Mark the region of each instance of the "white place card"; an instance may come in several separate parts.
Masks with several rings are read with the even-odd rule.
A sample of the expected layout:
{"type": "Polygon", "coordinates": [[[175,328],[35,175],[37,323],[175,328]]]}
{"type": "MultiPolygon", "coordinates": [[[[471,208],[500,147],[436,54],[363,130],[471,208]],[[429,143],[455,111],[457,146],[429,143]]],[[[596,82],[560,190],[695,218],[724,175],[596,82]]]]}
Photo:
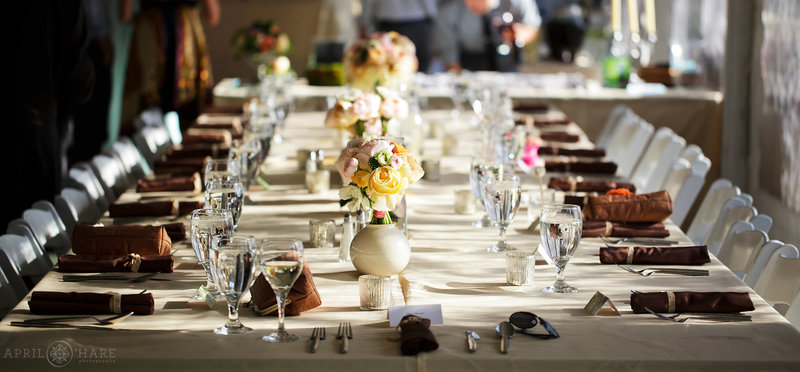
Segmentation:
{"type": "Polygon", "coordinates": [[[388,315],[391,327],[396,327],[401,321],[404,316],[409,315],[414,315],[422,318],[426,318],[430,320],[432,324],[443,324],[443,318],[441,306],[440,304],[434,304],[430,305],[419,305],[397,306],[390,306],[388,309],[388,315]]]}

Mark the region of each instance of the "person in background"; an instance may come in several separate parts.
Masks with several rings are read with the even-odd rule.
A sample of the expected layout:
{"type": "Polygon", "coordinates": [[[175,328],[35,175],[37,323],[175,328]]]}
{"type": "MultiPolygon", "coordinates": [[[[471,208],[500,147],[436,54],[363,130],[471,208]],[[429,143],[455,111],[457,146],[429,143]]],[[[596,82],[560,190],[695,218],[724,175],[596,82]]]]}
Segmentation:
{"type": "Polygon", "coordinates": [[[436,40],[441,54],[441,59],[448,71],[458,71],[462,69],[475,71],[484,70],[512,72],[517,70],[517,64],[521,62],[521,47],[534,40],[541,24],[541,19],[534,0],[450,0],[442,4],[435,25],[436,40]]]}
{"type": "Polygon", "coordinates": [[[0,225],[4,230],[10,220],[17,218],[37,200],[53,200],[60,189],[62,176],[61,147],[62,136],[66,131],[62,125],[76,108],[87,101],[91,95],[94,79],[93,67],[87,53],[87,27],[81,0],[28,0],[5,2],[2,26],[6,36],[4,60],[7,64],[5,82],[8,95],[0,106],[4,115],[5,140],[0,148],[0,158],[4,159],[3,180],[0,184],[0,194],[4,197],[0,215],[0,225]]]}
{"type": "Polygon", "coordinates": [[[434,21],[437,16],[437,0],[362,0],[362,13],[359,21],[362,38],[370,33],[376,31],[384,32],[395,31],[409,38],[415,45],[420,72],[427,72],[432,58],[433,44],[433,33],[434,21]]]}
{"type": "Polygon", "coordinates": [[[133,0],[121,0],[120,17],[123,22],[134,22],[134,33],[131,43],[124,91],[121,132],[126,133],[132,131],[132,120],[144,109],[155,106],[160,107],[163,112],[178,111],[182,127],[188,126],[210,101],[210,91],[213,87],[210,59],[201,17],[211,26],[218,24],[220,15],[218,0],[144,0],[140,2],[141,9],[134,17],[133,0]]]}
{"type": "Polygon", "coordinates": [[[101,152],[103,144],[108,136],[108,116],[111,91],[111,66],[114,53],[111,40],[112,23],[109,0],[83,0],[83,3],[87,21],[89,42],[88,47],[88,55],[94,68],[95,82],[93,91],[90,100],[73,114],[74,128],[72,143],[67,152],[70,165],[77,162],[90,160],[93,156],[101,152]]]}

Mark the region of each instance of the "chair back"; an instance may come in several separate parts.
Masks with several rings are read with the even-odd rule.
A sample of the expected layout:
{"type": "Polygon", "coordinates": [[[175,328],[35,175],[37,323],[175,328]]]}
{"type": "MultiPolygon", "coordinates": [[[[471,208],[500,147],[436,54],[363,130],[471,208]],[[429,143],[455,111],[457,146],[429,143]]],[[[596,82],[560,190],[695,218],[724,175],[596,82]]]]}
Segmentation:
{"type": "Polygon", "coordinates": [[[617,105],[612,110],[605,124],[595,141],[595,144],[599,147],[605,148],[608,144],[608,143],[620,122],[628,115],[633,113],[629,107],[625,105],[617,105]]]}
{"type": "Polygon", "coordinates": [[[4,272],[13,272],[20,276],[25,284],[26,289],[23,295],[29,290],[33,288],[49,271],[52,265],[48,256],[42,253],[36,244],[26,232],[22,230],[17,230],[25,234],[23,236],[11,233],[0,236],[0,265],[4,272]]]}
{"type": "Polygon", "coordinates": [[[27,292],[21,278],[14,273],[7,273],[1,265],[0,268],[0,320],[24,297],[27,292]],[[17,291],[17,286],[20,292],[25,292],[19,295],[17,291]]]}
{"type": "Polygon", "coordinates": [[[792,257],[786,257],[781,254],[776,252],[770,258],[767,264],[753,287],[758,294],[767,301],[773,304],[773,307],[787,309],[789,304],[792,303],[800,290],[800,258],[792,257]],[[775,306],[780,303],[784,306],[775,306]]]}
{"type": "Polygon", "coordinates": [[[715,223],[704,243],[708,248],[709,252],[716,255],[719,251],[732,226],[737,222],[742,220],[747,221],[758,212],[751,206],[739,206],[737,207],[728,209],[724,209],[720,216],[715,223]]]}
{"type": "Polygon", "coordinates": [[[59,254],[65,253],[70,247],[70,238],[63,223],[54,206],[50,203],[46,201],[38,201],[38,205],[47,209],[34,208],[28,209],[23,212],[22,218],[13,220],[9,224],[9,231],[11,231],[11,227],[17,225],[25,225],[30,229],[39,246],[59,254]]]}
{"type": "Polygon", "coordinates": [[[618,165],[617,175],[629,179],[634,167],[640,158],[653,132],[653,126],[632,113],[626,116],[632,116],[634,117],[624,119],[616,128],[606,148],[608,158],[616,162],[618,165]]]}
{"type": "Polygon", "coordinates": [[[752,217],[750,221],[755,227],[758,230],[768,233],[773,223],[773,219],[769,216],[765,214],[759,214],[752,217]]]}
{"type": "Polygon", "coordinates": [[[75,163],[68,173],[67,186],[80,189],[85,190],[95,204],[101,212],[107,211],[114,200],[106,195],[105,189],[88,163],[75,163]]]}
{"type": "Polygon", "coordinates": [[[91,200],[88,194],[82,190],[68,187],[63,189],[60,194],[56,195],[54,204],[57,211],[66,228],[67,233],[71,236],[73,229],[76,224],[94,224],[102,217],[102,213],[98,210],[96,205],[91,200]]]}
{"type": "Polygon", "coordinates": [[[705,178],[712,164],[708,158],[701,156],[693,164],[689,165],[685,159],[677,159],[670,172],[664,181],[664,185],[658,189],[666,189],[673,201],[673,212],[670,218],[676,225],[681,226],[689,212],[705,182],[705,178]]]}
{"type": "Polygon", "coordinates": [[[770,258],[776,253],[788,258],[796,258],[800,257],[800,253],[794,245],[784,243],[778,240],[769,240],[762,248],[751,266],[746,272],[744,280],[748,286],[753,287],[764,270],[770,258]]]}
{"type": "Polygon", "coordinates": [[[680,157],[685,159],[691,163],[703,156],[703,152],[701,148],[695,144],[690,144],[684,148],[680,156],[680,157]]]}
{"type": "Polygon", "coordinates": [[[786,319],[790,321],[793,326],[800,331],[800,293],[798,293],[794,300],[790,305],[785,315],[786,319]]]}
{"type": "Polygon", "coordinates": [[[767,235],[763,232],[754,229],[753,225],[745,221],[738,221],[731,229],[725,240],[721,245],[717,255],[718,259],[742,279],[752,266],[760,252],[768,240],[767,235]]]}
{"type": "Polygon", "coordinates": [[[127,174],[124,170],[122,163],[115,157],[103,154],[98,154],[92,158],[90,163],[92,168],[100,181],[106,192],[111,194],[115,200],[129,187],[129,179],[127,174]]]}
{"type": "Polygon", "coordinates": [[[678,158],[686,143],[684,139],[676,134],[669,127],[662,127],[656,131],[650,143],[632,173],[631,180],[636,186],[640,193],[648,193],[660,190],[674,161],[678,158]]]}
{"type": "Polygon", "coordinates": [[[721,178],[712,183],[697,211],[686,233],[690,240],[697,244],[702,244],[705,240],[711,228],[718,217],[727,200],[740,194],[740,189],[732,184],[729,180],[721,178]]]}

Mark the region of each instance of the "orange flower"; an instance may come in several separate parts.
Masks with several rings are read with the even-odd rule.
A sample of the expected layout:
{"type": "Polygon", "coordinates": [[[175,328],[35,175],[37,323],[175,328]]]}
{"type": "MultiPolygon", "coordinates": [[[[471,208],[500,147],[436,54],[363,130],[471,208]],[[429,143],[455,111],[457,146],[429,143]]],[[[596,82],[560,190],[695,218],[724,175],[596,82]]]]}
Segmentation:
{"type": "Polygon", "coordinates": [[[606,195],[630,195],[634,194],[628,189],[624,188],[615,188],[617,189],[612,189],[608,191],[607,191],[606,195]]]}
{"type": "Polygon", "coordinates": [[[405,156],[409,153],[408,152],[402,145],[397,142],[391,141],[390,144],[395,146],[392,150],[392,151],[395,155],[400,157],[405,156]]]}
{"type": "Polygon", "coordinates": [[[362,169],[358,169],[354,174],[352,178],[352,180],[359,188],[363,188],[367,186],[369,182],[371,174],[370,172],[362,169]]]}

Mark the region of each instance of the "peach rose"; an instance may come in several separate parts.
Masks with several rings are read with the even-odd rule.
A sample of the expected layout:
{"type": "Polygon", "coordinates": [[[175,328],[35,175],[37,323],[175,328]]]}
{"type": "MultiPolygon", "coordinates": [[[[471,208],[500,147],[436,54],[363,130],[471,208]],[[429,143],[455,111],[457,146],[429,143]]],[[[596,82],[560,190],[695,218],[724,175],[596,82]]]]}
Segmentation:
{"type": "Polygon", "coordinates": [[[359,188],[363,188],[368,186],[370,178],[370,172],[362,169],[358,169],[352,177],[352,182],[356,184],[359,188]]]}

